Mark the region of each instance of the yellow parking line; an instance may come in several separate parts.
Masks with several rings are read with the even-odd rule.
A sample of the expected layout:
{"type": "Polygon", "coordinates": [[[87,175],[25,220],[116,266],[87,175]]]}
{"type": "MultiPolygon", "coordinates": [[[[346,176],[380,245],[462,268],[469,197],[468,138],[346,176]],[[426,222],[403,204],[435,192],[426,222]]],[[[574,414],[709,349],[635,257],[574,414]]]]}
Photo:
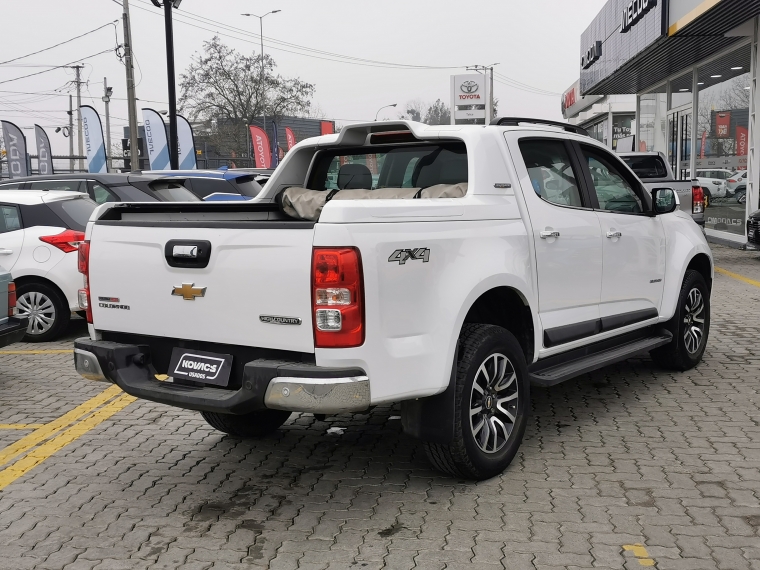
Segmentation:
{"type": "Polygon", "coordinates": [[[42,426],[13,444],[0,451],[0,466],[21,454],[25,453],[52,435],[71,424],[122,392],[118,386],[112,386],[53,421],[42,426]]]}
{"type": "Polygon", "coordinates": [[[44,426],[44,424],[0,424],[0,430],[17,430],[36,429],[40,428],[44,426]]]}
{"type": "MultiPolygon", "coordinates": [[[[638,543],[631,545],[623,545],[623,549],[626,551],[632,551],[634,555],[637,559],[640,566],[651,567],[655,565],[655,561],[650,557],[646,549],[643,544],[638,543]]],[[[0,476],[2,474],[0,471],[0,476]]]]}
{"type": "Polygon", "coordinates": [[[44,350],[8,350],[0,351],[0,354],[16,355],[29,354],[64,354],[73,353],[73,350],[69,349],[48,349],[44,350]]]}
{"type": "Polygon", "coordinates": [[[716,272],[727,276],[743,282],[753,286],[760,287],[760,281],[754,280],[733,272],[718,267],[714,267],[716,272]]]}
{"type": "Polygon", "coordinates": [[[133,396],[122,395],[83,420],[75,424],[58,435],[33,450],[25,456],[0,472],[0,491],[57,452],[136,400],[133,396]]]}

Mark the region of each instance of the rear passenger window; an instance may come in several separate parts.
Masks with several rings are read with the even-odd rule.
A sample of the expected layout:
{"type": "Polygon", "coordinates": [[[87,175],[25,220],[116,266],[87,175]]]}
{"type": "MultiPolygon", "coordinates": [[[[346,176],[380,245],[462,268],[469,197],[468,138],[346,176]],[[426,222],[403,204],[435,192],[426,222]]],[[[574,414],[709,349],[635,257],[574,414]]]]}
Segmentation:
{"type": "Polygon", "coordinates": [[[8,206],[4,205],[0,207],[0,233],[4,233],[21,229],[20,218],[18,208],[15,206],[8,206]]]}
{"type": "Polygon", "coordinates": [[[551,203],[563,206],[579,207],[583,206],[576,175],[571,162],[565,143],[559,140],[521,140],[519,144],[522,155],[525,162],[533,189],[539,197],[551,203]]]}
{"type": "Polygon", "coordinates": [[[56,190],[82,192],[86,194],[87,190],[85,181],[77,180],[52,180],[50,181],[34,181],[30,183],[29,189],[34,190],[56,190]]]}

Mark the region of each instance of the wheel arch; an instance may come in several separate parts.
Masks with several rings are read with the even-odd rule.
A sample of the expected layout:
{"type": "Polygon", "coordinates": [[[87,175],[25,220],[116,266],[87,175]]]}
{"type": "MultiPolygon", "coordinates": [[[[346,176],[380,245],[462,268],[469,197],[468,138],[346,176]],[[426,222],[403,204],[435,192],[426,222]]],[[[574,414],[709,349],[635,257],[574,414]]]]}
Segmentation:
{"type": "Polygon", "coordinates": [[[713,278],[713,267],[710,258],[704,253],[698,253],[692,257],[685,270],[694,270],[700,273],[703,277],[708,287],[708,290],[711,291],[713,278]]]}
{"type": "Polygon", "coordinates": [[[506,286],[498,286],[484,292],[474,300],[466,314],[461,328],[468,323],[490,324],[502,327],[512,333],[519,342],[528,363],[533,361],[535,353],[535,328],[533,316],[530,305],[526,297],[517,288],[506,286]]]}

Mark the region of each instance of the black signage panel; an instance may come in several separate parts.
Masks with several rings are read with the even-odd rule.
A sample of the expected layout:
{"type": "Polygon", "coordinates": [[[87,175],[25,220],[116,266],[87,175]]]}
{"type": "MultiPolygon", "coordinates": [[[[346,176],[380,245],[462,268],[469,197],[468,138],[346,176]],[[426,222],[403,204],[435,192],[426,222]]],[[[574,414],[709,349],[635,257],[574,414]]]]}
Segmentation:
{"type": "Polygon", "coordinates": [[[580,74],[580,91],[582,95],[590,93],[606,79],[632,59],[665,35],[667,30],[666,13],[666,0],[609,0],[581,37],[580,74]],[[601,48],[597,47],[597,42],[601,42],[601,48]]]}

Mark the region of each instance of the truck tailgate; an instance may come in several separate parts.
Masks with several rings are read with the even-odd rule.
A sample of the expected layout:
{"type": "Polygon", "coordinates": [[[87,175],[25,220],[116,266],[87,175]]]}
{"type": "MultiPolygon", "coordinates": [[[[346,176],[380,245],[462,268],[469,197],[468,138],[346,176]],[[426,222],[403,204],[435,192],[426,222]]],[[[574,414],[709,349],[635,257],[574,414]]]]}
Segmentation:
{"type": "Polygon", "coordinates": [[[197,227],[162,225],[122,225],[98,222],[91,226],[89,277],[94,327],[101,331],[111,331],[304,352],[314,352],[312,327],[310,282],[313,228],[308,225],[273,223],[250,224],[246,227],[219,227],[225,225],[197,223],[197,227]],[[171,267],[166,246],[172,240],[210,243],[210,256],[206,267],[171,267]],[[287,317],[288,324],[276,324],[266,316],[287,317]]]}

